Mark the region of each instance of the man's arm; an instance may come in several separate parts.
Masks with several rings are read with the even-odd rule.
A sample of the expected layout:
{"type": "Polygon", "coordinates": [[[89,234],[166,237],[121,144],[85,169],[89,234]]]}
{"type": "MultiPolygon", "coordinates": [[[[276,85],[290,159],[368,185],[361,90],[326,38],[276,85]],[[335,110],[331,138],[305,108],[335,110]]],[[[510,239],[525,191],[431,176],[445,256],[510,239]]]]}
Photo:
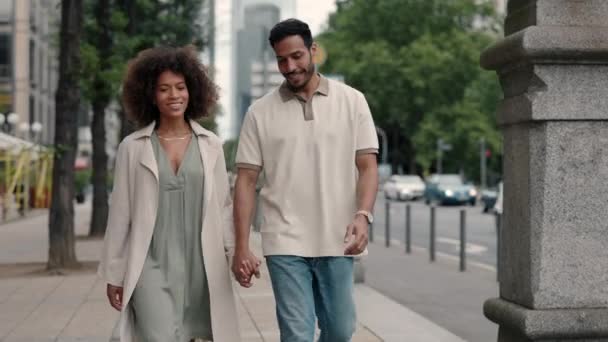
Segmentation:
{"type": "Polygon", "coordinates": [[[360,154],[356,158],[356,164],[359,174],[359,178],[357,184],[357,200],[358,210],[364,210],[370,212],[373,210],[378,190],[378,171],[376,157],[376,153],[360,154]]]}
{"type": "MultiPolygon", "coordinates": [[[[362,210],[372,213],[377,193],[378,185],[378,171],[377,167],[376,154],[372,153],[358,154],[355,161],[359,174],[357,185],[357,200],[358,210],[362,210]]],[[[347,228],[345,240],[348,244],[345,250],[345,255],[356,255],[362,253],[366,248],[368,241],[368,224],[367,219],[364,215],[360,214],[354,217],[352,222],[347,228]]]]}
{"type": "Polygon", "coordinates": [[[255,195],[257,179],[260,171],[256,169],[239,167],[238,170],[235,188],[233,216],[234,216],[235,232],[235,253],[233,259],[232,270],[237,280],[243,287],[251,287],[251,277],[254,273],[259,277],[259,269],[260,262],[250,250],[249,245],[250,227],[255,204],[255,195]]]}

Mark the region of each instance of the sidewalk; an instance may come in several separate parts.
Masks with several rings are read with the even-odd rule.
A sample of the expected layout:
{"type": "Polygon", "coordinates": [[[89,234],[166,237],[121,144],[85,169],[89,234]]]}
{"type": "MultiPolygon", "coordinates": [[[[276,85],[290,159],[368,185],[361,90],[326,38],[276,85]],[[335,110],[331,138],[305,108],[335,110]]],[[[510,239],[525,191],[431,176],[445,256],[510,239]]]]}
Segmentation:
{"type": "MultiPolygon", "coordinates": [[[[110,308],[105,297],[105,286],[95,275],[95,265],[101,249],[102,240],[77,239],[77,258],[86,265],[82,270],[64,276],[48,276],[43,272],[48,246],[48,215],[39,215],[0,225],[0,342],[39,342],[52,341],[71,342],[75,341],[106,342],[110,340],[119,313],[110,308]]],[[[463,340],[419,315],[365,285],[357,285],[355,291],[358,314],[358,327],[352,342],[385,341],[463,342],[463,340]]],[[[280,341],[274,310],[274,302],[267,270],[263,264],[261,279],[257,279],[255,285],[249,289],[236,287],[241,334],[244,342],[265,341],[280,341]]],[[[89,204],[76,206],[76,236],[86,236],[90,211],[89,204]]],[[[259,254],[259,237],[254,234],[253,245],[259,254]]]]}

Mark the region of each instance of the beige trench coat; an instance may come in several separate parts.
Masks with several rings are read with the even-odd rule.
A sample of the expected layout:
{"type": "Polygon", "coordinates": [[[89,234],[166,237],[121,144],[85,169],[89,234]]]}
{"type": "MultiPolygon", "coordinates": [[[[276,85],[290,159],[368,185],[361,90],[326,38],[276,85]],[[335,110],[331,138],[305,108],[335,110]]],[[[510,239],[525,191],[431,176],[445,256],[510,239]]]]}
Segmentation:
{"type": "MultiPolygon", "coordinates": [[[[154,128],[154,123],[126,137],[120,144],[117,151],[113,191],[111,196],[108,223],[98,274],[106,283],[123,287],[123,308],[120,319],[120,341],[125,342],[135,342],[132,310],[129,304],[143,267],[151,240],[155,223],[158,201],[158,170],[150,138],[154,128]]],[[[234,248],[234,231],[232,217],[232,204],[221,141],[212,133],[206,130],[192,120],[191,127],[196,135],[203,163],[204,177],[202,248],[205,268],[209,285],[212,329],[215,342],[233,342],[240,341],[235,302],[229,265],[226,255],[234,248]]]]}

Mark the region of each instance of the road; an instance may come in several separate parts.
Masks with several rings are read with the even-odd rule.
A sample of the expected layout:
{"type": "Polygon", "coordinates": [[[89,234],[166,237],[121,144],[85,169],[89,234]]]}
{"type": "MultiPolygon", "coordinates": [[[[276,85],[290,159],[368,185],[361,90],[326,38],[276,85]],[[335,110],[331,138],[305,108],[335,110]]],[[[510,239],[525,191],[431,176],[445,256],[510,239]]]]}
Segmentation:
{"type": "MultiPolygon", "coordinates": [[[[489,269],[495,270],[496,262],[496,233],[495,216],[491,214],[484,214],[480,205],[475,206],[437,206],[435,210],[436,218],[436,252],[446,254],[455,258],[459,258],[460,244],[460,210],[464,209],[466,213],[467,262],[480,264],[489,269]]],[[[430,242],[430,207],[422,201],[408,202],[390,201],[390,237],[393,244],[404,245],[405,235],[405,205],[411,205],[411,224],[412,246],[416,248],[423,248],[428,250],[430,242]]],[[[380,192],[375,205],[375,221],[373,227],[374,239],[376,243],[385,242],[386,223],[386,210],[385,205],[386,201],[380,192]]]]}
{"type": "Polygon", "coordinates": [[[480,206],[472,207],[466,206],[436,207],[436,215],[437,257],[435,262],[430,263],[428,250],[429,242],[430,208],[422,202],[406,202],[411,206],[412,242],[412,253],[408,255],[404,252],[405,202],[392,202],[390,211],[391,233],[392,244],[390,248],[385,248],[385,199],[379,196],[376,203],[374,231],[374,242],[369,244],[369,255],[363,259],[365,270],[365,283],[386,296],[398,302],[469,342],[480,342],[495,341],[497,336],[497,326],[484,317],[482,307],[485,300],[498,296],[498,285],[495,272],[496,248],[495,217],[490,214],[483,214],[480,206]],[[461,209],[466,209],[467,233],[467,272],[460,272],[458,266],[459,244],[459,213],[461,209]]]}

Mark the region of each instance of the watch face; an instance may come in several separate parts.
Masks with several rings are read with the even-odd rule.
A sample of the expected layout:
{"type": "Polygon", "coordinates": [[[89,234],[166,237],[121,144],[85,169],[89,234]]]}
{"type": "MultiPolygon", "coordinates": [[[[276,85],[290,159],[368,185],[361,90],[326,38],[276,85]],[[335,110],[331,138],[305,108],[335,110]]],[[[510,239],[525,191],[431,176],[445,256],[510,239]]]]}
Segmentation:
{"type": "Polygon", "coordinates": [[[357,212],[356,215],[360,215],[364,216],[366,220],[368,223],[369,224],[373,223],[374,219],[373,215],[371,213],[364,210],[361,210],[357,212]]]}

